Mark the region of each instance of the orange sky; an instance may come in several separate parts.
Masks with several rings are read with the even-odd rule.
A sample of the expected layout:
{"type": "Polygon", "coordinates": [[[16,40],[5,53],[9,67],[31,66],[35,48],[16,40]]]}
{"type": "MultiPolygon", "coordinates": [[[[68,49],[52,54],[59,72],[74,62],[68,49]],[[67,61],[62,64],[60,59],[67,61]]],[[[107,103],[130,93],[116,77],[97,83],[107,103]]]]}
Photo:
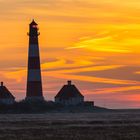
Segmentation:
{"type": "Polygon", "coordinates": [[[96,105],[98,105],[113,108],[136,108],[140,107],[140,16],[140,0],[68,0],[5,0],[0,0],[0,21],[1,25],[0,46],[0,71],[1,81],[4,81],[7,86],[18,99],[21,99],[25,97],[26,83],[26,74],[28,43],[28,38],[27,34],[28,30],[28,25],[33,18],[38,22],[41,34],[39,38],[40,44],[41,57],[44,95],[50,101],[67,80],[72,80],[85,96],[87,100],[94,100],[96,105]]]}

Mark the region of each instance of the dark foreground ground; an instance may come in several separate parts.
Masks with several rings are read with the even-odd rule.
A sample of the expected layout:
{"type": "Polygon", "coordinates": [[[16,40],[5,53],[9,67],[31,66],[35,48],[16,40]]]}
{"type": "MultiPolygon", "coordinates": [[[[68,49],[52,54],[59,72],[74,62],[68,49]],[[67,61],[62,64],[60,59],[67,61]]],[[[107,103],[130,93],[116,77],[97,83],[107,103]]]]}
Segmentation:
{"type": "Polygon", "coordinates": [[[6,114],[0,115],[0,139],[5,140],[140,140],[140,111],[119,111],[117,112],[109,112],[87,113],[63,113],[29,114],[6,114]]]}

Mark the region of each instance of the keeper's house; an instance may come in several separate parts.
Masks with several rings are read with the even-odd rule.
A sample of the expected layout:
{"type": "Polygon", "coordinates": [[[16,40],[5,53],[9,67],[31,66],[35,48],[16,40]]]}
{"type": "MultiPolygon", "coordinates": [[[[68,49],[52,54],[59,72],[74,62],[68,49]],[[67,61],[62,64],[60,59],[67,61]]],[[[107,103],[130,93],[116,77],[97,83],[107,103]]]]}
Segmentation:
{"type": "Polygon", "coordinates": [[[62,88],[55,97],[55,102],[63,105],[76,105],[83,104],[84,102],[84,97],[76,87],[76,86],[71,83],[71,81],[68,81],[67,85],[64,85],[62,88]]]}
{"type": "Polygon", "coordinates": [[[0,89],[0,104],[13,104],[15,102],[15,98],[10,92],[3,84],[3,82],[1,82],[0,89]]]}

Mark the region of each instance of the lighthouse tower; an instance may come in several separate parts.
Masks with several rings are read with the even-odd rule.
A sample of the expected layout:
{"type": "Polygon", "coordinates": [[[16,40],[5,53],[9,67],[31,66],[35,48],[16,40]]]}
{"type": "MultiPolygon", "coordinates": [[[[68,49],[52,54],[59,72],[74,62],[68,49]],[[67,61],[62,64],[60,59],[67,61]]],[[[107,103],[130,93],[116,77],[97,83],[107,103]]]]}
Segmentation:
{"type": "Polygon", "coordinates": [[[29,25],[29,34],[28,32],[29,38],[29,44],[28,61],[28,68],[27,85],[26,98],[24,99],[29,100],[44,100],[42,90],[42,81],[41,76],[40,61],[39,48],[38,37],[40,34],[38,31],[38,24],[33,20],[29,25]]]}

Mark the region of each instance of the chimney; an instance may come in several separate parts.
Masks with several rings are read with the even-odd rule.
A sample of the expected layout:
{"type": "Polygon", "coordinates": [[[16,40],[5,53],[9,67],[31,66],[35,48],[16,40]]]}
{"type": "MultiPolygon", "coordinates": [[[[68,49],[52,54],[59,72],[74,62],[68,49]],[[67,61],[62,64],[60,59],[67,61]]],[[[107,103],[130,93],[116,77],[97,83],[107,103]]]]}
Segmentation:
{"type": "Polygon", "coordinates": [[[72,81],[68,81],[68,85],[71,85],[72,81]]]}
{"type": "Polygon", "coordinates": [[[3,82],[1,82],[1,86],[3,86],[3,82]]]}

